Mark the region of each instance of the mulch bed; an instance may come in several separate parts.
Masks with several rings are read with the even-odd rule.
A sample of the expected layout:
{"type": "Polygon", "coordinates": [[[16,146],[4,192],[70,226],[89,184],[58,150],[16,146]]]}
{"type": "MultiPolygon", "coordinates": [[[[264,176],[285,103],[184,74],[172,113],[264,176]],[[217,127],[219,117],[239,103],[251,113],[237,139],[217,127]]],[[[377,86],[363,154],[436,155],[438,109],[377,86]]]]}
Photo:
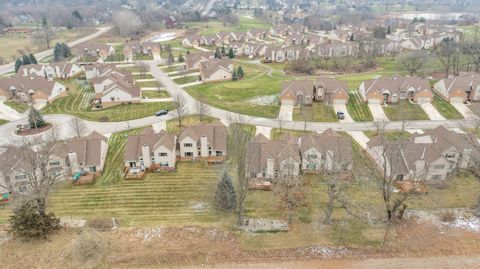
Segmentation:
{"type": "Polygon", "coordinates": [[[44,127],[38,128],[35,129],[35,128],[22,129],[18,132],[14,133],[17,135],[22,136],[32,135],[42,133],[49,130],[53,127],[53,124],[49,123],[47,123],[44,127]]]}

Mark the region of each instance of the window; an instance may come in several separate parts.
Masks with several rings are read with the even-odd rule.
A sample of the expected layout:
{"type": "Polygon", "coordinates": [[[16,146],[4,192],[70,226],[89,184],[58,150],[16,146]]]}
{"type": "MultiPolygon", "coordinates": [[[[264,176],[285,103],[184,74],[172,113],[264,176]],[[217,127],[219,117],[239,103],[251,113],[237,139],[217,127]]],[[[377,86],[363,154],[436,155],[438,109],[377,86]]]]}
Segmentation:
{"type": "Polygon", "coordinates": [[[447,158],[454,158],[455,157],[455,153],[448,153],[444,156],[447,158]]]}
{"type": "Polygon", "coordinates": [[[48,164],[51,166],[59,166],[60,164],[60,162],[58,161],[53,161],[48,164]]]}
{"type": "Polygon", "coordinates": [[[223,154],[223,152],[221,151],[216,151],[216,156],[222,156],[223,154]]]}
{"type": "Polygon", "coordinates": [[[208,155],[211,156],[212,154],[212,152],[210,151],[208,151],[208,155]]]}
{"type": "Polygon", "coordinates": [[[193,156],[193,152],[185,152],[185,157],[192,157],[193,156]]]}
{"type": "Polygon", "coordinates": [[[15,175],[15,179],[18,180],[22,180],[26,179],[26,176],[23,174],[19,175],[15,175]]]}
{"type": "Polygon", "coordinates": [[[169,167],[168,162],[160,162],[160,166],[163,167],[168,167],[168,165],[169,167]]]}
{"type": "Polygon", "coordinates": [[[191,143],[184,143],[184,147],[191,147],[194,145],[191,143]]]}
{"type": "Polygon", "coordinates": [[[96,166],[91,166],[90,168],[89,166],[89,171],[93,173],[94,173],[98,170],[96,170],[96,166]]]}
{"type": "Polygon", "coordinates": [[[445,165],[436,165],[435,164],[434,169],[444,169],[445,167],[445,165]]]}
{"type": "Polygon", "coordinates": [[[317,159],[317,155],[315,154],[308,154],[307,157],[307,159],[317,159]]]}
{"type": "Polygon", "coordinates": [[[398,175],[396,177],[397,182],[398,181],[402,181],[404,179],[404,175],[402,174],[398,175]]]}
{"type": "Polygon", "coordinates": [[[159,156],[164,157],[169,155],[165,152],[161,152],[160,154],[159,152],[159,156]]]}
{"type": "Polygon", "coordinates": [[[256,173],[255,172],[251,172],[250,174],[250,178],[256,178],[256,173]]]}
{"type": "Polygon", "coordinates": [[[111,101],[115,101],[115,97],[111,97],[111,99],[110,97],[111,101]]]}

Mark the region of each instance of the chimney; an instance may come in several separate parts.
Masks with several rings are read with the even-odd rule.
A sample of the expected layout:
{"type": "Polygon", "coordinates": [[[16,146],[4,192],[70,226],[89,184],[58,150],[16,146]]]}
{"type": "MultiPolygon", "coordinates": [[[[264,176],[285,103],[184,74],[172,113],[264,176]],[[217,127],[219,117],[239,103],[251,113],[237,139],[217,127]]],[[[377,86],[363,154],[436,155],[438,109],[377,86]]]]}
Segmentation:
{"type": "Polygon", "coordinates": [[[78,161],[77,154],[75,152],[72,152],[68,153],[67,157],[70,164],[70,169],[72,173],[75,173],[80,172],[80,167],[78,161]]]}
{"type": "Polygon", "coordinates": [[[151,164],[151,159],[150,150],[148,145],[144,144],[142,147],[142,155],[144,166],[148,168],[149,167],[150,167],[152,163],[151,164]]]}
{"type": "Polygon", "coordinates": [[[206,136],[202,136],[200,139],[200,148],[201,156],[203,157],[207,157],[208,155],[208,151],[209,151],[208,147],[209,147],[207,138],[206,136]]]}

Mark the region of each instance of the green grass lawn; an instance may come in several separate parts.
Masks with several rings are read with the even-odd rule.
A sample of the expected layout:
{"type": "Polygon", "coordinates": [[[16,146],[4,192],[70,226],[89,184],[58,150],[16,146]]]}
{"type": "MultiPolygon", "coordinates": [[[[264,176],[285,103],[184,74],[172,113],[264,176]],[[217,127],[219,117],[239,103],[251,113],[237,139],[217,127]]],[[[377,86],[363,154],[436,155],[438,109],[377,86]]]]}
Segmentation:
{"type": "MultiPolygon", "coordinates": [[[[398,140],[402,138],[407,138],[411,137],[411,134],[405,131],[404,132],[400,131],[384,131],[383,134],[384,138],[387,140],[393,141],[398,140]]],[[[381,134],[374,131],[364,131],[364,133],[369,139],[381,134]]]]}
{"type": "Polygon", "coordinates": [[[0,125],[2,125],[10,121],[4,119],[0,119],[0,125]]]}
{"type": "Polygon", "coordinates": [[[189,87],[185,90],[195,98],[216,107],[235,112],[250,115],[271,118],[277,118],[279,109],[279,104],[265,105],[252,104],[251,99],[262,96],[269,96],[279,94],[281,82],[285,78],[273,78],[266,75],[264,71],[254,65],[242,63],[242,66],[245,72],[245,78],[241,80],[203,84],[189,87]]]}
{"type": "Polygon", "coordinates": [[[223,22],[215,20],[211,20],[207,22],[185,22],[191,28],[196,28],[200,29],[199,34],[204,35],[212,35],[222,31],[226,31],[245,32],[251,28],[255,28],[268,29],[272,26],[268,23],[256,18],[248,18],[243,16],[239,16],[239,22],[238,26],[224,26],[223,22]]]}
{"type": "Polygon", "coordinates": [[[313,132],[307,130],[306,132],[304,131],[295,130],[285,129],[274,128],[271,130],[270,137],[271,135],[270,139],[274,140],[287,133],[297,137],[303,136],[307,134],[311,134],[313,132]]]}
{"type": "Polygon", "coordinates": [[[177,65],[179,66],[157,66],[161,69],[160,70],[166,73],[174,72],[185,69],[182,67],[184,66],[177,65]]]}
{"type": "Polygon", "coordinates": [[[9,106],[14,109],[20,113],[22,113],[28,110],[28,105],[22,102],[16,101],[5,101],[4,104],[8,106],[9,106]]]}
{"type": "Polygon", "coordinates": [[[156,81],[144,81],[136,82],[135,85],[141,88],[155,88],[161,86],[159,82],[155,80],[156,81]]]}
{"type": "Polygon", "coordinates": [[[141,68],[135,65],[131,66],[124,66],[118,67],[119,69],[132,73],[141,73],[141,68]]]}
{"type": "Polygon", "coordinates": [[[145,60],[153,60],[153,56],[152,55],[148,55],[138,54],[134,56],[133,59],[134,60],[144,61],[145,60]]]}
{"type": "Polygon", "coordinates": [[[149,74],[151,73],[148,73],[144,74],[135,74],[133,75],[136,80],[141,79],[152,79],[154,78],[153,75],[149,74]]]}
{"type": "Polygon", "coordinates": [[[215,121],[218,121],[218,119],[203,115],[201,122],[199,115],[190,115],[182,118],[182,126],[177,125],[179,124],[179,123],[178,119],[172,119],[167,121],[166,124],[166,131],[180,135],[181,132],[183,128],[187,126],[191,126],[203,123],[211,123],[215,121]]]}
{"type": "Polygon", "coordinates": [[[443,99],[437,95],[434,95],[433,101],[432,104],[435,108],[444,118],[449,119],[463,119],[464,117],[448,102],[443,99]]]}
{"type": "Polygon", "coordinates": [[[350,91],[349,94],[349,98],[348,102],[347,107],[348,112],[354,121],[373,121],[373,117],[370,110],[369,109],[367,104],[362,101],[357,91],[350,91]]]}
{"type": "Polygon", "coordinates": [[[294,108],[293,115],[293,121],[303,121],[306,119],[307,121],[324,122],[337,122],[338,119],[334,110],[333,107],[326,104],[322,102],[315,102],[310,106],[305,106],[302,108],[294,108]]]}
{"type": "Polygon", "coordinates": [[[175,82],[180,85],[181,85],[185,84],[199,81],[199,76],[197,75],[193,75],[195,76],[186,76],[174,79],[172,80],[175,82]]]}
{"type": "Polygon", "coordinates": [[[99,121],[106,118],[109,121],[120,121],[131,120],[153,115],[157,111],[164,109],[172,110],[175,106],[173,102],[134,103],[134,104],[119,105],[100,110],[91,110],[90,101],[94,96],[94,92],[91,86],[87,84],[85,80],[75,78],[73,79],[63,81],[64,85],[70,89],[67,97],[60,98],[49,104],[42,109],[42,113],[49,114],[57,114],[61,113],[73,115],[88,120],[95,121],[99,121]]]}
{"type": "Polygon", "coordinates": [[[169,93],[167,91],[163,90],[158,91],[156,90],[146,90],[142,91],[142,96],[144,99],[149,98],[166,98],[170,97],[169,93]]]}
{"type": "Polygon", "coordinates": [[[417,104],[413,104],[408,101],[402,101],[398,104],[393,104],[386,106],[388,107],[383,107],[385,113],[389,120],[393,121],[408,120],[427,120],[429,119],[427,115],[421,107],[417,104]]]}

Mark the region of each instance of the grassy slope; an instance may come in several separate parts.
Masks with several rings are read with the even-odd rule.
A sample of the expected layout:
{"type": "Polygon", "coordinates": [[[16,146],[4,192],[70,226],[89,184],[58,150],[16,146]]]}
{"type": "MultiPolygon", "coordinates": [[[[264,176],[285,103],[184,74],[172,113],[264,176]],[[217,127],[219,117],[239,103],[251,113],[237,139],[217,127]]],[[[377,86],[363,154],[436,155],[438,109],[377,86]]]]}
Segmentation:
{"type": "Polygon", "coordinates": [[[28,105],[25,104],[17,101],[5,101],[4,104],[11,107],[12,108],[21,113],[22,113],[28,110],[28,105]]]}
{"type": "Polygon", "coordinates": [[[305,106],[302,113],[302,108],[294,108],[293,115],[293,120],[298,121],[304,121],[303,113],[305,113],[307,117],[307,121],[324,122],[337,122],[338,119],[332,106],[330,106],[322,102],[315,102],[310,106],[305,106]]]}
{"type": "Polygon", "coordinates": [[[404,120],[428,120],[429,118],[421,107],[417,104],[413,104],[407,101],[403,101],[398,104],[393,104],[383,108],[385,113],[389,120],[393,121],[404,120]]]}
{"type": "Polygon", "coordinates": [[[0,119],[0,125],[2,125],[10,121],[4,119],[0,119]]]}
{"type": "Polygon", "coordinates": [[[159,91],[155,90],[145,90],[143,91],[142,92],[142,97],[145,98],[166,98],[170,97],[169,93],[167,91],[163,90],[159,91]]]}
{"type": "Polygon", "coordinates": [[[239,22],[239,26],[224,26],[223,23],[224,22],[212,20],[206,23],[202,22],[186,23],[189,27],[193,28],[197,28],[200,30],[199,34],[206,35],[212,35],[222,31],[226,31],[245,32],[251,28],[255,28],[270,29],[271,25],[258,19],[252,19],[241,16],[239,22]]]}
{"type": "Polygon", "coordinates": [[[357,91],[352,91],[350,92],[349,93],[349,98],[348,102],[347,107],[348,112],[354,121],[373,121],[373,117],[369,109],[367,104],[362,101],[357,91]]]}
{"type": "Polygon", "coordinates": [[[435,95],[432,104],[435,108],[444,118],[449,119],[463,119],[464,117],[448,102],[439,97],[440,96],[435,95]]]}

